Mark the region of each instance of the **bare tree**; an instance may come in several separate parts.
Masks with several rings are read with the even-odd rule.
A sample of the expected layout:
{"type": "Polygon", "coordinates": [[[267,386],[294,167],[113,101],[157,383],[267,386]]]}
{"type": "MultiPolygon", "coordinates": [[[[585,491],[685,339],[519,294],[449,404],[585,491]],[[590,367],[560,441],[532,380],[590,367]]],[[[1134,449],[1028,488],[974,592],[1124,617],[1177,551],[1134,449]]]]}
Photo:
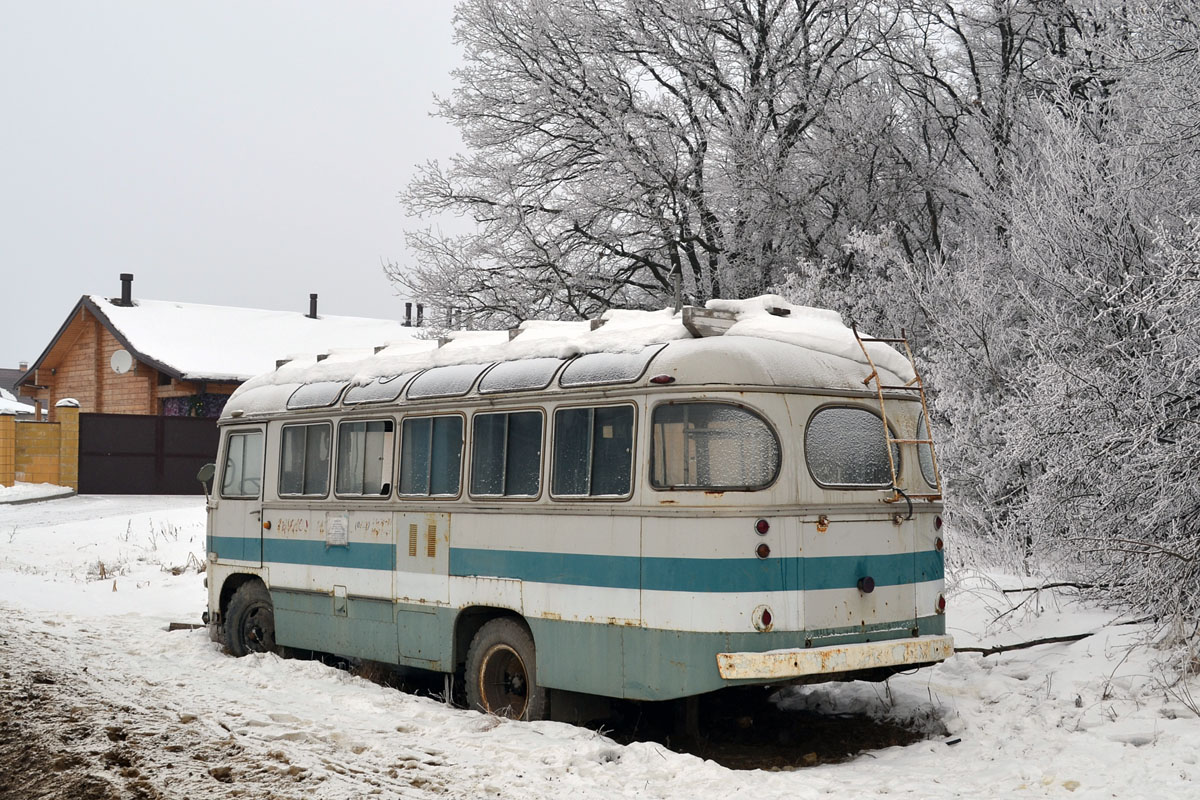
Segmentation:
{"type": "Polygon", "coordinates": [[[758,293],[809,261],[846,265],[845,237],[855,226],[874,227],[903,216],[917,175],[884,159],[897,117],[891,86],[880,69],[881,46],[896,29],[899,12],[860,0],[468,0],[459,5],[455,27],[466,58],[453,96],[439,102],[439,113],[460,129],[469,152],[447,166],[427,164],[406,192],[406,203],[415,214],[467,214],[478,226],[471,234],[447,235],[426,228],[408,235],[418,263],[390,267],[391,276],[436,304],[458,306],[477,316],[582,315],[613,305],[663,304],[677,275],[687,295],[697,299],[758,293]]]}

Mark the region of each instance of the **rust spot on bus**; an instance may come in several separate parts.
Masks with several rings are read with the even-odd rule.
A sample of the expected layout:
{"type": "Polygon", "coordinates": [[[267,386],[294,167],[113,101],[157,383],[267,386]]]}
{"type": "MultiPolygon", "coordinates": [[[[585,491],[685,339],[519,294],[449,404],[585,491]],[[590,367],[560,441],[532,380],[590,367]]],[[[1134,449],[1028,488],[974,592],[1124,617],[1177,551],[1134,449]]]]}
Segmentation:
{"type": "Polygon", "coordinates": [[[706,491],[704,495],[711,497],[722,497],[725,492],[723,491],[706,491]]]}
{"type": "Polygon", "coordinates": [[[677,504],[677,500],[667,499],[659,500],[660,504],[666,505],[670,505],[677,504]]]}

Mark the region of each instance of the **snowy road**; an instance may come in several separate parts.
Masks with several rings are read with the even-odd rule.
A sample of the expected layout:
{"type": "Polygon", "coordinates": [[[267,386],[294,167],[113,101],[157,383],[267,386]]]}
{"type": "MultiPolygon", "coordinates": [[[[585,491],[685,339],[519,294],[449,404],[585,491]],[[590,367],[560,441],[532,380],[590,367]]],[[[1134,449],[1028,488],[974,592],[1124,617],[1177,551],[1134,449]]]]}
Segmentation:
{"type": "Polygon", "coordinates": [[[1050,594],[1005,617],[1014,630],[988,625],[1010,602],[984,576],[959,577],[950,618],[960,645],[1096,630],[1100,633],[1077,643],[1040,647],[987,658],[963,653],[938,668],[892,679],[886,689],[860,683],[792,690],[784,706],[836,714],[862,712],[949,731],[953,746],[944,737],[875,751],[845,763],[786,771],[737,771],[651,743],[617,744],[599,733],[558,723],[514,723],[448,707],[432,699],[405,694],[319,664],[258,655],[238,660],[222,654],[201,631],[166,632],[168,621],[195,621],[204,601],[201,576],[187,566],[203,549],[203,505],[193,498],[72,498],[0,510],[0,791],[2,798],[233,797],[289,798],[426,797],[572,798],[861,797],[1046,797],[1189,798],[1198,796],[1200,721],[1188,708],[1183,688],[1162,689],[1161,651],[1125,647],[1139,632],[1135,626],[1105,626],[1111,617],[1050,594]]]}

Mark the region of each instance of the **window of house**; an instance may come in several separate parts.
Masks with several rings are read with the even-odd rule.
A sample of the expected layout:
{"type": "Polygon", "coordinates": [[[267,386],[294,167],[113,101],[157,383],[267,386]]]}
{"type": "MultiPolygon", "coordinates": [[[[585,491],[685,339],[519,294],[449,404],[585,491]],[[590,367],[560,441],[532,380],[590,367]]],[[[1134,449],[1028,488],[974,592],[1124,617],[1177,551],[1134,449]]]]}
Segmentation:
{"type": "Polygon", "coordinates": [[[733,404],[697,402],[660,405],[654,410],[652,423],[651,484],[659,489],[702,489],[747,490],[763,488],[772,483],[779,472],[781,458],[779,440],[766,420],[753,411],[733,404]]]}
{"type": "Polygon", "coordinates": [[[290,425],[282,428],[281,441],[279,492],[280,496],[325,496],[328,491],[331,448],[331,426],[325,422],[320,424],[290,425]]]}
{"type": "Polygon", "coordinates": [[[459,493],[463,442],[463,418],[456,415],[434,417],[407,418],[402,422],[399,494],[413,496],[454,496],[459,493]]]}
{"type": "Polygon", "coordinates": [[[543,416],[535,411],[478,414],[474,415],[471,481],[471,494],[485,496],[528,497],[537,496],[540,490],[540,476],[543,416]]]}
{"type": "Polygon", "coordinates": [[[263,472],[263,431],[256,430],[242,433],[231,433],[226,444],[225,461],[222,474],[221,493],[223,497],[234,498],[256,498],[260,496],[263,472]]]}
{"type": "Polygon", "coordinates": [[[634,409],[630,406],[558,409],[554,417],[554,456],[552,472],[551,491],[555,496],[628,496],[631,488],[634,417],[634,409]]]}
{"type": "MultiPolygon", "coordinates": [[[[822,486],[852,488],[886,488],[892,484],[883,420],[872,411],[862,408],[831,406],[818,410],[809,421],[805,435],[805,455],[808,467],[815,481],[822,486]]],[[[892,445],[897,472],[900,468],[899,446],[892,445]]]]}
{"type": "Polygon", "coordinates": [[[338,439],[336,493],[342,495],[376,497],[390,495],[391,484],[394,423],[389,420],[343,422],[338,427],[338,439]]]}

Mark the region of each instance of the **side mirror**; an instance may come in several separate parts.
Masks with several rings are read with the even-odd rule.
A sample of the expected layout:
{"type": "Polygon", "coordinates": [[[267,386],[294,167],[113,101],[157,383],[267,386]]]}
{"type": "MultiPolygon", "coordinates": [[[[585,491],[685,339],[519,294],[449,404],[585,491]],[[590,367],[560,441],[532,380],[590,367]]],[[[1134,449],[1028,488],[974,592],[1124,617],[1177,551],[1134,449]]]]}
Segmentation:
{"type": "Polygon", "coordinates": [[[207,463],[200,468],[197,474],[197,479],[202,485],[207,504],[209,500],[209,483],[214,477],[216,468],[215,463],[207,463]]]}

